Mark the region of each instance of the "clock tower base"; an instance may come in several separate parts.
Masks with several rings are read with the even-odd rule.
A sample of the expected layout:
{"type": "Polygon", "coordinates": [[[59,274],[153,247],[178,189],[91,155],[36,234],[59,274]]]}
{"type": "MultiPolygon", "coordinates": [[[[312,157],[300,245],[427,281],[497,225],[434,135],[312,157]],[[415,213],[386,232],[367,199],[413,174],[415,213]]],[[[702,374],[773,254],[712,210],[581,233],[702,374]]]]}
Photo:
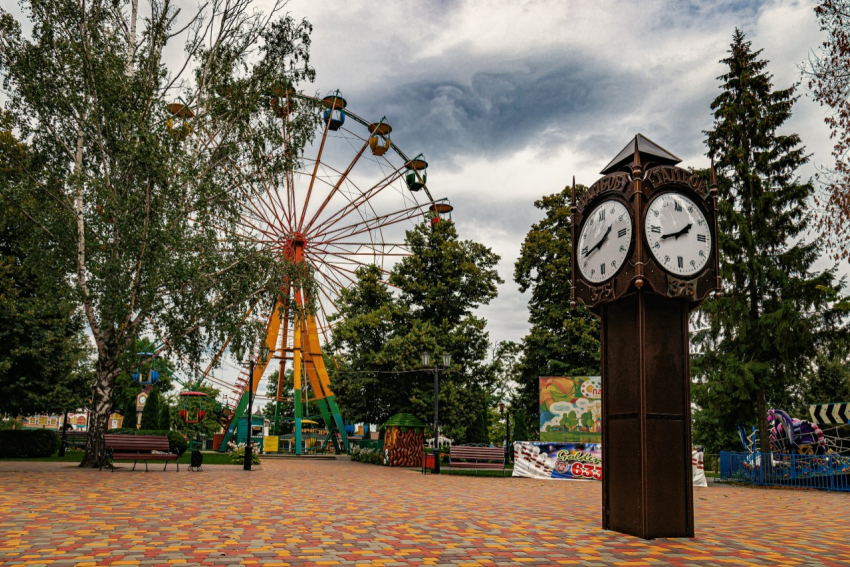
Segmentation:
{"type": "Polygon", "coordinates": [[[650,291],[638,290],[613,302],[602,305],[602,395],[603,528],[625,533],[646,539],[665,537],[694,537],[693,495],[691,462],[689,345],[688,330],[689,303],[687,299],[663,297],[650,291]]]}

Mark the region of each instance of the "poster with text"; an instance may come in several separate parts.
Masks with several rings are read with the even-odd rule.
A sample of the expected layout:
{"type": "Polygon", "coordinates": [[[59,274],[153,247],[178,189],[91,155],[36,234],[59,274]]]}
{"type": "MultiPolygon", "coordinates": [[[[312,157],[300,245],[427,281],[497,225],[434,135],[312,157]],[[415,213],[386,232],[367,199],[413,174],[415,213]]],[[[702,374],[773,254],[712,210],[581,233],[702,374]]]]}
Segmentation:
{"type": "Polygon", "coordinates": [[[601,443],[602,408],[601,403],[601,376],[584,376],[582,377],[540,377],[540,441],[546,442],[601,443]]]}
{"type": "Polygon", "coordinates": [[[515,442],[514,447],[514,467],[512,476],[542,479],[593,480],[602,480],[601,445],[593,443],[557,443],[535,442],[515,442]]]}

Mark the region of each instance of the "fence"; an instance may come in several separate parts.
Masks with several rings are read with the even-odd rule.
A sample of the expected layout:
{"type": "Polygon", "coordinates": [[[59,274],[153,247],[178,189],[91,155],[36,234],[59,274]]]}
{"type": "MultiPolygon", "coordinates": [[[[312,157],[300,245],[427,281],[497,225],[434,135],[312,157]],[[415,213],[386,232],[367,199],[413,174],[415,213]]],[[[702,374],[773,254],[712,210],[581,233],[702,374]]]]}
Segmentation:
{"type": "Polygon", "coordinates": [[[756,453],[720,452],[720,479],[726,481],[734,481],[760,485],[799,487],[833,491],[843,491],[850,492],[850,457],[835,454],[827,455],[808,455],[756,453]]]}
{"type": "Polygon", "coordinates": [[[382,439],[362,439],[358,440],[350,440],[350,446],[358,446],[362,449],[374,449],[378,451],[378,452],[382,452],[384,443],[382,439]]]}

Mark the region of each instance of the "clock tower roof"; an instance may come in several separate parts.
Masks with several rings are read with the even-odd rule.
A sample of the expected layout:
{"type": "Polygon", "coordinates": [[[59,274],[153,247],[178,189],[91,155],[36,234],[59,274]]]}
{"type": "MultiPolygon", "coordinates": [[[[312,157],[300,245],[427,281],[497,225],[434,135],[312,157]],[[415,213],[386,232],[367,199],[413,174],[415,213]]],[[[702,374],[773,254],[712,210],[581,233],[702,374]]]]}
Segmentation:
{"type": "Polygon", "coordinates": [[[639,155],[642,163],[652,162],[658,165],[675,165],[681,162],[681,159],[656,144],[641,134],[639,132],[600,173],[606,175],[614,172],[620,169],[624,166],[631,166],[635,164],[635,156],[636,150],[639,155]]]}

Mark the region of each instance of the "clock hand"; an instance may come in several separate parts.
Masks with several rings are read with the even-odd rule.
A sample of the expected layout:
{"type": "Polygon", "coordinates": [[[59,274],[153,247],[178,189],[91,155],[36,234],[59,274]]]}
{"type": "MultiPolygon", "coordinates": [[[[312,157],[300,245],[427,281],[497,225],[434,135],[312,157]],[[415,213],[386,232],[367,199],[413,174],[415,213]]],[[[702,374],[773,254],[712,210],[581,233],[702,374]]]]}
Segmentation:
{"type": "Polygon", "coordinates": [[[692,227],[692,223],[688,223],[684,228],[677,232],[663,235],[660,239],[676,238],[677,240],[679,236],[687,233],[692,227]]]}
{"type": "Polygon", "coordinates": [[[613,224],[608,227],[606,232],[599,242],[598,242],[585,253],[584,256],[586,258],[593,252],[597,249],[601,247],[601,246],[607,239],[612,229],[613,224]]]}

